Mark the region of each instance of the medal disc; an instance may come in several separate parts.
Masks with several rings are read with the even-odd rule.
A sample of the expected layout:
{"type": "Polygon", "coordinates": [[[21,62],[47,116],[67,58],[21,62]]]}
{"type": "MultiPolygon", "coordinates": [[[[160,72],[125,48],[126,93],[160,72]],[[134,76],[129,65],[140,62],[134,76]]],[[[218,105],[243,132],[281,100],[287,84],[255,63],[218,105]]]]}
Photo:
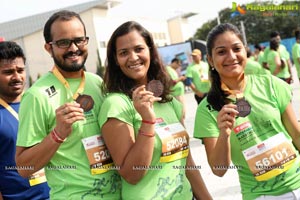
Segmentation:
{"type": "Polygon", "coordinates": [[[146,90],[153,92],[153,95],[156,97],[158,97],[162,95],[164,87],[162,83],[160,82],[162,81],[156,80],[151,80],[146,86],[146,90]]]}
{"type": "Polygon", "coordinates": [[[92,109],[94,105],[94,101],[91,96],[87,95],[79,95],[76,100],[76,102],[80,104],[80,106],[84,111],[85,112],[86,112],[92,109]]]}
{"type": "Polygon", "coordinates": [[[239,112],[238,116],[241,117],[245,117],[250,114],[251,110],[251,106],[248,101],[247,101],[243,98],[241,99],[237,99],[236,106],[237,104],[237,111],[239,112]]]}

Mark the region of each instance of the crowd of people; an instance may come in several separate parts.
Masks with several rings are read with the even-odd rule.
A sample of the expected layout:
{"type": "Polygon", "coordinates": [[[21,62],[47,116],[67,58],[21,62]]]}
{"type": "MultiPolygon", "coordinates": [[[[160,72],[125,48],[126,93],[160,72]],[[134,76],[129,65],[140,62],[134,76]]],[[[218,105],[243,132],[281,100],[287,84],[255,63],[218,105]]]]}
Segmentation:
{"type": "Polygon", "coordinates": [[[285,47],[280,44],[279,32],[272,32],[270,36],[270,46],[263,50],[261,46],[255,44],[255,53],[245,46],[242,35],[235,25],[227,23],[218,25],[211,30],[207,37],[207,53],[206,58],[199,49],[193,49],[191,55],[192,62],[187,68],[185,76],[181,74],[181,60],[175,57],[167,67],[163,64],[150,32],[140,24],[134,21],[128,21],[118,26],[112,34],[107,45],[105,73],[103,79],[95,74],[85,71],[89,39],[84,22],[78,13],[66,10],[55,12],[46,22],[43,33],[45,42],[44,48],[53,59],[53,66],[29,88],[25,90],[26,72],[25,68],[26,58],[21,47],[16,42],[6,41],[0,42],[0,136],[3,143],[0,148],[1,157],[0,164],[0,200],[83,199],[87,200],[100,199],[138,199],[209,200],[213,198],[193,159],[190,148],[190,138],[184,123],[186,109],[184,95],[186,85],[193,91],[197,105],[193,136],[202,140],[205,147],[207,159],[213,173],[217,176],[224,176],[232,162],[237,167],[243,200],[278,199],[300,200],[299,152],[300,148],[300,127],[291,103],[292,93],[290,85],[292,62],[296,65],[298,77],[300,73],[300,31],[295,32],[296,42],[292,51],[292,61],[285,47]]]}

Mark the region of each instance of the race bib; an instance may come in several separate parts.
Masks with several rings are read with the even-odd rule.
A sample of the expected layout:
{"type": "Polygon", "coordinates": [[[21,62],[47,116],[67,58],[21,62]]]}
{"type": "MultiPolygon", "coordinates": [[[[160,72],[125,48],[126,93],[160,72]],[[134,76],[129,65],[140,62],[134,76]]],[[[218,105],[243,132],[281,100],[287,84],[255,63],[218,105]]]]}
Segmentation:
{"type": "Polygon", "coordinates": [[[102,137],[98,135],[93,136],[82,139],[82,142],[84,146],[89,162],[91,171],[91,174],[101,174],[106,172],[115,167],[114,166],[114,165],[109,152],[103,141],[102,137]]]}
{"type": "Polygon", "coordinates": [[[158,128],[155,130],[157,134],[160,138],[162,143],[162,153],[160,158],[160,162],[169,162],[183,158],[187,157],[189,152],[189,137],[185,129],[182,125],[181,123],[173,123],[175,124],[171,124],[158,128]]]}
{"type": "Polygon", "coordinates": [[[255,178],[259,181],[265,181],[278,175],[290,169],[296,160],[296,154],[290,142],[286,139],[285,135],[281,132],[267,139],[262,142],[244,150],[243,154],[247,162],[249,167],[255,178]]]}
{"type": "Polygon", "coordinates": [[[208,73],[204,73],[204,69],[203,71],[202,66],[200,70],[199,69],[200,81],[203,82],[209,82],[209,77],[208,73]]]}
{"type": "Polygon", "coordinates": [[[43,183],[47,181],[46,178],[44,168],[41,169],[33,174],[29,177],[29,182],[30,186],[38,185],[39,184],[43,183]]]}

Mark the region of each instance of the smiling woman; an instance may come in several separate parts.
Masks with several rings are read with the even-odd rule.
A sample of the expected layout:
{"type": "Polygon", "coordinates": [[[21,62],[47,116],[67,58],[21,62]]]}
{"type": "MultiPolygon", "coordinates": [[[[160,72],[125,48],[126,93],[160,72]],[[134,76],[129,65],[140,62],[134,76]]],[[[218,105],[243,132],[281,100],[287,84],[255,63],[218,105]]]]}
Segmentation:
{"type": "Polygon", "coordinates": [[[207,48],[212,86],[207,96],[198,107],[196,114],[194,129],[194,137],[203,139],[209,164],[214,174],[222,177],[230,168],[231,161],[238,169],[243,200],[276,199],[300,199],[300,175],[297,171],[299,165],[300,135],[300,128],[291,104],[292,93],[288,84],[274,76],[269,74],[253,75],[245,75],[244,70],[246,63],[246,52],[241,33],[234,25],[226,23],[214,27],[207,36],[207,48]],[[260,187],[263,182],[264,187],[260,187]]]}
{"type": "Polygon", "coordinates": [[[211,197],[198,170],[186,170],[194,167],[195,165],[189,150],[189,137],[183,125],[182,106],[177,100],[170,95],[170,79],[161,61],[156,47],[150,32],[138,23],[130,20],[119,26],[113,33],[109,41],[107,51],[107,65],[104,80],[104,91],[107,95],[101,108],[99,119],[99,123],[104,140],[110,152],[115,165],[120,167],[119,173],[122,178],[122,190],[121,195],[122,199],[142,199],[146,197],[150,199],[160,198],[177,200],[184,199],[192,199],[193,194],[198,199],[210,200],[211,197]]]}

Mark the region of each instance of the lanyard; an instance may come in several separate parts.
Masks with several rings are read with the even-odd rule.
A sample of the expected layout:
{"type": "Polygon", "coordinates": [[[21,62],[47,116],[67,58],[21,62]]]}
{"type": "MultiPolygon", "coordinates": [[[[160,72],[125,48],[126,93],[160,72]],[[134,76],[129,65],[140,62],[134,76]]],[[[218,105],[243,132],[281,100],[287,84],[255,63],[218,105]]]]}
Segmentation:
{"type": "Polygon", "coordinates": [[[0,104],[5,108],[18,120],[19,120],[18,117],[18,113],[8,104],[1,98],[0,99],[0,104]]]}
{"type": "MultiPolygon", "coordinates": [[[[55,65],[52,70],[53,73],[56,78],[64,85],[67,90],[68,91],[72,93],[70,89],[70,85],[69,84],[59,71],[55,65]]],[[[78,88],[76,92],[74,93],[76,94],[71,94],[72,98],[75,100],[76,100],[80,93],[81,94],[83,92],[85,84],[85,75],[83,71],[81,76],[82,78],[82,79],[78,88]]]]}
{"type": "Polygon", "coordinates": [[[239,90],[233,90],[229,89],[227,85],[225,83],[221,82],[221,89],[224,91],[226,91],[224,92],[229,94],[229,96],[227,98],[231,99],[232,98],[240,99],[244,97],[244,95],[242,91],[244,91],[246,85],[244,76],[243,79],[242,84],[242,88],[239,92],[239,90]]]}

